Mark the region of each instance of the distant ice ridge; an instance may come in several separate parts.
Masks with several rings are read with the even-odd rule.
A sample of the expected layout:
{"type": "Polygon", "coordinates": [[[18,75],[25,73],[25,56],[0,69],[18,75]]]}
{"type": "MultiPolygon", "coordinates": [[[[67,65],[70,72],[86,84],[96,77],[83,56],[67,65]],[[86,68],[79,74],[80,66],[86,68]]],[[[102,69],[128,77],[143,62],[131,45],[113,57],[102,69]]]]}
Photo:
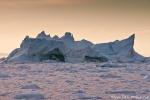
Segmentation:
{"type": "Polygon", "coordinates": [[[85,62],[83,61],[90,62],[104,62],[108,61],[119,62],[144,62],[146,58],[142,56],[136,52],[135,51],[133,47],[134,45],[134,40],[135,36],[134,34],[129,37],[129,38],[122,40],[121,41],[117,40],[113,42],[105,43],[94,44],[91,42],[84,39],[80,41],[75,41],[73,36],[74,35],[69,32],[66,32],[64,36],[63,36],[59,38],[56,34],[55,36],[51,38],[50,35],[46,35],[44,31],[42,31],[42,32],[38,34],[36,38],[31,38],[28,36],[25,37],[20,46],[20,48],[15,49],[11,52],[7,58],[6,62],[39,62],[51,60],[56,60],[57,62],[61,61],[62,62],[85,62]]]}

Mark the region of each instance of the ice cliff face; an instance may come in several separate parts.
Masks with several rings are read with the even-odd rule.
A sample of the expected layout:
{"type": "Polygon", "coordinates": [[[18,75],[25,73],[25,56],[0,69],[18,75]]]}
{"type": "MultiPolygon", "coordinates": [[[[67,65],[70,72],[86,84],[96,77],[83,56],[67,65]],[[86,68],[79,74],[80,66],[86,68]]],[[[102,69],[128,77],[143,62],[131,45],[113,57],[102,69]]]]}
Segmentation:
{"type": "Polygon", "coordinates": [[[96,44],[91,48],[97,51],[101,54],[108,58],[108,60],[111,60],[119,62],[144,62],[145,60],[145,58],[134,51],[134,47],[133,49],[134,44],[135,34],[132,35],[128,38],[120,41],[118,40],[117,40],[113,42],[98,44],[96,44]]]}
{"type": "Polygon", "coordinates": [[[96,44],[92,47],[93,49],[99,51],[101,53],[108,55],[115,55],[123,52],[127,52],[130,47],[132,48],[134,44],[134,39],[135,35],[133,33],[133,35],[126,39],[122,40],[121,41],[117,40],[113,42],[106,43],[96,44]]]}
{"type": "Polygon", "coordinates": [[[104,62],[110,60],[110,61],[125,62],[134,62],[139,61],[137,62],[142,62],[146,59],[144,57],[135,52],[133,47],[134,45],[134,40],[135,36],[134,34],[128,38],[120,41],[117,40],[113,42],[97,44],[93,44],[92,42],[85,40],[84,39],[80,41],[75,41],[73,36],[70,32],[66,32],[65,35],[59,38],[58,36],[54,36],[52,39],[49,34],[47,36],[43,30],[36,38],[31,38],[28,36],[25,37],[20,46],[21,47],[14,50],[13,50],[7,58],[7,61],[10,62],[24,62],[28,61],[33,62],[37,62],[47,60],[56,60],[64,62],[82,62],[86,61],[91,62],[91,61],[98,62],[104,62]]]}

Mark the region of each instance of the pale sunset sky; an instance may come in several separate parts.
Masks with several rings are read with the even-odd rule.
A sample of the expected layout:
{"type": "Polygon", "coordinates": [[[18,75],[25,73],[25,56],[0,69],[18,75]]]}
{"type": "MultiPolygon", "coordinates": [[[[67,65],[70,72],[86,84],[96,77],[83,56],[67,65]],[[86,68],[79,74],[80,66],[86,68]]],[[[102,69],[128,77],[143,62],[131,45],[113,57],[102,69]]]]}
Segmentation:
{"type": "Polygon", "coordinates": [[[65,32],[71,32],[76,40],[86,39],[94,43],[99,43],[110,42],[118,39],[119,40],[127,38],[131,35],[135,33],[135,46],[134,44],[135,51],[144,56],[150,56],[150,0],[0,0],[0,56],[5,56],[10,53],[14,49],[20,47],[20,45],[25,36],[28,35],[33,38],[37,36],[40,32],[44,30],[46,34],[50,34],[51,36],[58,35],[59,37],[63,36],[65,32]]]}

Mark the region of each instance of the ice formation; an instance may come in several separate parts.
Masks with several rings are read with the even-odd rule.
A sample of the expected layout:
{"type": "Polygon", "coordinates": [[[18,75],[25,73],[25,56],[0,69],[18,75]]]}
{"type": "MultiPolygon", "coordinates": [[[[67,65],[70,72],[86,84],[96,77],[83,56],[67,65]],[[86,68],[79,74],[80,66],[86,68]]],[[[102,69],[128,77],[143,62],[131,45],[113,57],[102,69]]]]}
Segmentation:
{"type": "Polygon", "coordinates": [[[136,52],[135,51],[133,47],[134,47],[134,40],[135,36],[134,34],[129,37],[129,38],[122,40],[121,41],[117,40],[113,42],[106,43],[94,44],[91,42],[84,39],[80,41],[75,41],[74,37],[72,36],[74,35],[69,32],[66,32],[65,35],[59,38],[57,35],[51,38],[50,35],[46,35],[44,31],[43,31],[39,34],[38,34],[36,38],[31,38],[28,36],[25,37],[20,46],[20,48],[15,49],[11,52],[7,58],[7,62],[38,62],[50,60],[53,60],[65,62],[82,62],[86,61],[91,62],[104,62],[108,61],[121,62],[144,62],[146,58],[140,55],[136,52]]]}

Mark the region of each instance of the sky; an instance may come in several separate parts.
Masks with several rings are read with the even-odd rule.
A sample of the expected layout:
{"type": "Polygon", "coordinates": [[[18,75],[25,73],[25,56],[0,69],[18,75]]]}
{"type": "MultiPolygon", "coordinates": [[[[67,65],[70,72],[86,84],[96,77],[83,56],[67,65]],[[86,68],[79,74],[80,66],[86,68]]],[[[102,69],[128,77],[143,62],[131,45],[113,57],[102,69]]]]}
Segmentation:
{"type": "Polygon", "coordinates": [[[118,39],[119,40],[127,38],[131,35],[135,33],[135,40],[134,49],[140,54],[144,56],[150,56],[150,45],[149,47],[150,39],[150,0],[0,0],[0,56],[5,56],[9,54],[14,48],[19,48],[22,41],[26,35],[28,35],[33,38],[37,36],[40,32],[44,30],[46,34],[50,34],[51,36],[58,35],[59,37],[63,36],[67,32],[71,32],[76,40],[86,39],[94,43],[99,43],[110,42],[118,39]]]}

